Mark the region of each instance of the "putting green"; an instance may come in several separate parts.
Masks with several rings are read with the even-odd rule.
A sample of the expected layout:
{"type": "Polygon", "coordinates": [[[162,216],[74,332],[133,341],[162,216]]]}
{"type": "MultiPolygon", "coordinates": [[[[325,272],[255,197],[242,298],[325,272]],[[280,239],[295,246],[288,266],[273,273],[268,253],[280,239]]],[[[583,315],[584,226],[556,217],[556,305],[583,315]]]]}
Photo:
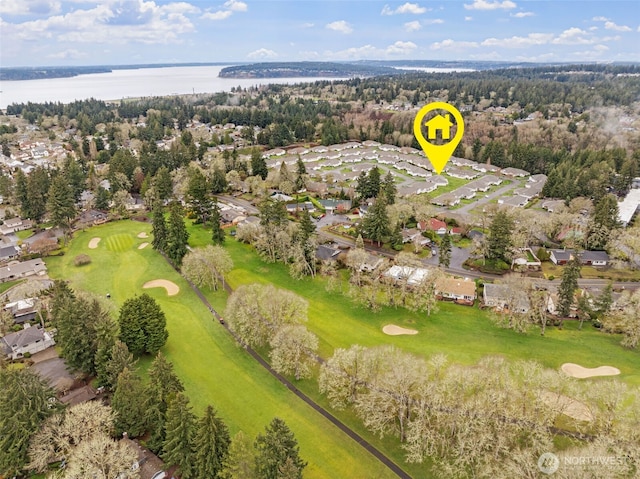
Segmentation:
{"type": "Polygon", "coordinates": [[[126,234],[116,234],[110,236],[105,239],[106,248],[111,251],[118,252],[123,252],[131,249],[134,243],[134,239],[132,235],[126,234]]]}

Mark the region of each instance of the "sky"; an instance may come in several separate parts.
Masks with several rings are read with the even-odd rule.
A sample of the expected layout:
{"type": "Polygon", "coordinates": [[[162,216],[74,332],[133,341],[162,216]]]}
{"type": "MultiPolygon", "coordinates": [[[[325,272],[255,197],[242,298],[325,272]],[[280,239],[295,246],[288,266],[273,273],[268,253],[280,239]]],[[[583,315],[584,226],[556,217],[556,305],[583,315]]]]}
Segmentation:
{"type": "Polygon", "coordinates": [[[629,61],[640,62],[640,1],[566,1],[481,0],[400,2],[369,0],[228,0],[224,1],[180,0],[0,0],[0,66],[120,65],[148,63],[369,60],[483,60],[548,62],[579,61],[592,62],[629,61]]]}

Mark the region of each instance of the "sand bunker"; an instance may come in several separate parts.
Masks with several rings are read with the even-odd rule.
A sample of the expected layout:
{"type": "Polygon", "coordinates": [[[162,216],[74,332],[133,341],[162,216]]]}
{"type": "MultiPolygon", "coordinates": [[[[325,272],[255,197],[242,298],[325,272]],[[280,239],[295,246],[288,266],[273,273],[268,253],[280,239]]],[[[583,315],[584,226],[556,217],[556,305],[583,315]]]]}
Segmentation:
{"type": "Polygon", "coordinates": [[[148,238],[149,236],[146,232],[142,232],[137,235],[138,238],[148,238]]]}
{"type": "Polygon", "coordinates": [[[383,332],[388,335],[413,335],[418,334],[418,331],[416,330],[404,328],[396,325],[387,325],[383,327],[383,332]]]}
{"type": "Polygon", "coordinates": [[[569,376],[580,379],[601,376],[611,376],[620,374],[620,370],[611,366],[602,366],[595,368],[586,368],[574,363],[564,363],[561,367],[562,371],[569,376]]]}
{"type": "Polygon", "coordinates": [[[101,240],[101,238],[97,237],[95,237],[91,239],[88,245],[88,248],[91,249],[95,249],[97,248],[99,243],[101,240]]]}
{"type": "Polygon", "coordinates": [[[155,288],[160,287],[165,288],[168,296],[178,295],[179,291],[179,287],[174,283],[168,280],[162,279],[158,279],[147,282],[143,285],[143,289],[155,288]]]}
{"type": "Polygon", "coordinates": [[[141,243],[138,247],[138,249],[143,249],[149,245],[149,243],[148,242],[145,242],[141,243]]]}
{"type": "Polygon", "coordinates": [[[565,415],[574,419],[582,421],[593,421],[594,418],[587,405],[570,397],[546,391],[540,392],[540,397],[544,403],[565,415]]]}

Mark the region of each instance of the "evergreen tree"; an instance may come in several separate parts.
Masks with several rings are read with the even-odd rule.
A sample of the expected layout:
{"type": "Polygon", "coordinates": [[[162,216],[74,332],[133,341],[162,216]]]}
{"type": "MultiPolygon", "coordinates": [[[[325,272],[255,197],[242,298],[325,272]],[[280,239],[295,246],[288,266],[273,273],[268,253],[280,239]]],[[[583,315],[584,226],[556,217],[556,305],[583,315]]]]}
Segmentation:
{"type": "Polygon", "coordinates": [[[29,197],[27,177],[21,169],[18,169],[15,176],[15,192],[16,198],[20,204],[21,208],[21,216],[24,218],[31,218],[30,214],[31,210],[29,201],[29,197]]]}
{"type": "Polygon", "coordinates": [[[385,176],[383,182],[382,191],[384,192],[386,203],[390,205],[394,204],[397,192],[397,190],[393,176],[390,170],[385,176]]]}
{"type": "Polygon", "coordinates": [[[368,178],[366,172],[362,171],[359,175],[357,179],[357,185],[355,189],[356,192],[360,201],[369,198],[368,194],[370,190],[369,187],[368,178]]]}
{"type": "Polygon", "coordinates": [[[221,226],[221,219],[220,210],[217,203],[213,203],[211,214],[212,232],[212,237],[211,237],[213,244],[222,245],[225,240],[225,233],[221,226]]]}
{"type": "Polygon", "coordinates": [[[62,174],[71,188],[73,197],[74,203],[79,201],[82,192],[85,188],[86,176],[78,162],[70,156],[67,156],[64,163],[62,174]]]}
{"type": "Polygon", "coordinates": [[[96,192],[96,198],[95,205],[96,209],[101,210],[108,210],[109,206],[109,193],[106,189],[99,185],[96,192]]]}
{"type": "Polygon", "coordinates": [[[206,409],[202,418],[198,421],[194,441],[195,450],[194,459],[195,478],[216,478],[221,471],[223,462],[226,460],[231,440],[228,430],[224,422],[218,417],[214,408],[210,404],[206,409]]]}
{"type": "Polygon", "coordinates": [[[271,422],[266,428],[265,434],[259,434],[256,439],[255,444],[256,452],[256,471],[258,479],[279,479],[280,475],[280,468],[284,466],[289,458],[297,470],[297,474],[296,479],[301,479],[303,470],[308,464],[299,457],[299,448],[293,432],[287,426],[284,421],[276,417],[271,422]]]}
{"type": "Polygon", "coordinates": [[[596,301],[596,311],[602,315],[606,315],[610,310],[613,303],[613,299],[612,295],[613,289],[613,285],[610,281],[603,290],[599,296],[596,301]]]}
{"type": "Polygon", "coordinates": [[[27,453],[30,440],[45,419],[57,411],[56,402],[52,403],[48,400],[56,397],[55,392],[48,387],[46,383],[36,372],[29,368],[19,369],[0,368],[0,477],[12,477],[22,474],[28,459],[27,453]]]}
{"type": "Polygon", "coordinates": [[[165,314],[155,300],[145,292],[141,295],[130,298],[124,302],[119,312],[120,340],[127,345],[130,352],[137,356],[147,353],[155,355],[165,343],[168,337],[165,314]]]}
{"type": "Polygon", "coordinates": [[[152,236],[153,234],[152,244],[153,248],[161,252],[165,252],[167,245],[167,227],[163,209],[161,203],[157,202],[153,207],[152,222],[152,236]]]}
{"type": "Polygon", "coordinates": [[[363,234],[368,238],[378,243],[378,246],[389,237],[390,233],[389,226],[389,221],[386,210],[386,205],[383,198],[376,198],[373,204],[367,212],[363,220],[362,225],[363,234]]]}
{"type": "Polygon", "coordinates": [[[306,181],[305,177],[306,173],[306,168],[302,159],[298,155],[295,185],[296,191],[302,191],[306,186],[306,181]]]}
{"type": "Polygon", "coordinates": [[[189,235],[185,225],[182,208],[179,203],[173,202],[170,207],[170,211],[167,229],[167,239],[166,246],[164,251],[167,256],[176,266],[180,266],[183,257],[186,255],[189,235]]]}
{"type": "Polygon", "coordinates": [[[118,339],[116,339],[110,353],[110,359],[105,368],[104,369],[104,378],[101,383],[106,387],[113,390],[116,386],[117,381],[119,376],[124,369],[128,369],[134,374],[137,361],[130,352],[126,344],[118,339]]]}
{"type": "Polygon", "coordinates": [[[57,175],[51,182],[51,186],[49,189],[49,195],[47,201],[47,210],[54,225],[67,230],[71,229],[71,221],[76,215],[76,207],[73,192],[66,178],[62,175],[57,175]]]}
{"type": "Polygon", "coordinates": [[[144,394],[145,402],[144,400],[145,427],[150,434],[150,438],[148,442],[148,447],[156,453],[162,450],[165,438],[165,421],[166,413],[169,401],[178,393],[183,391],[184,387],[173,370],[172,364],[168,362],[162,353],[159,352],[151,365],[148,372],[149,380],[144,394]]]}
{"type": "Polygon", "coordinates": [[[37,223],[40,221],[46,212],[47,208],[47,194],[49,190],[50,181],[48,172],[41,166],[35,168],[27,178],[27,186],[28,204],[29,208],[27,216],[37,223]]]}
{"type": "Polygon", "coordinates": [[[226,190],[227,186],[226,176],[224,171],[216,167],[213,172],[211,180],[211,189],[212,193],[217,194],[222,193],[226,190]]]}
{"type": "Polygon", "coordinates": [[[511,235],[514,228],[514,224],[512,219],[504,210],[499,210],[495,215],[489,228],[487,257],[491,260],[500,260],[508,262],[510,253],[512,246],[512,240],[511,235]]]}
{"type": "Polygon", "coordinates": [[[392,248],[397,251],[401,251],[403,248],[404,242],[403,244],[402,229],[400,223],[401,222],[397,222],[391,234],[390,241],[392,248]]]}
{"type": "Polygon", "coordinates": [[[173,193],[173,185],[170,173],[168,169],[163,166],[158,169],[153,180],[153,185],[155,188],[159,199],[162,201],[166,200],[172,197],[173,193]]]}
{"type": "Polygon", "coordinates": [[[251,171],[253,176],[260,176],[263,180],[267,178],[268,170],[265,159],[263,158],[259,149],[254,147],[251,154],[251,171]]]}
{"type": "Polygon", "coordinates": [[[194,477],[206,477],[204,476],[194,476],[194,444],[193,437],[195,429],[195,416],[191,410],[187,396],[182,393],[177,393],[169,402],[166,413],[165,426],[165,438],[163,449],[162,458],[166,464],[178,466],[179,475],[183,479],[190,479],[194,477]]]}
{"type": "Polygon", "coordinates": [[[381,176],[380,169],[376,166],[369,171],[368,176],[368,182],[367,180],[368,186],[368,198],[374,197],[378,197],[382,186],[381,181],[381,176]]]}
{"type": "Polygon", "coordinates": [[[209,191],[206,178],[199,168],[189,168],[189,177],[186,196],[197,219],[197,222],[206,223],[210,213],[212,200],[209,197],[209,191]]]}
{"type": "Polygon", "coordinates": [[[127,432],[130,437],[138,437],[144,434],[145,430],[144,411],[144,405],[141,398],[144,397],[144,387],[140,378],[132,371],[129,368],[125,367],[118,377],[115,386],[115,391],[111,400],[111,406],[116,414],[114,425],[116,435],[120,436],[123,432],[127,432]]]}
{"type": "Polygon", "coordinates": [[[223,462],[223,468],[220,474],[220,479],[247,479],[256,477],[255,468],[255,451],[251,444],[251,440],[240,430],[233,438],[229,447],[228,453],[226,458],[223,462]]]}
{"type": "Polygon", "coordinates": [[[578,286],[578,279],[580,275],[581,264],[578,257],[573,257],[567,264],[564,269],[562,276],[561,283],[558,290],[558,313],[561,318],[566,318],[569,314],[574,301],[574,293],[578,286]]]}
{"type": "Polygon", "coordinates": [[[96,341],[96,351],[94,361],[97,381],[100,386],[110,387],[108,380],[108,369],[112,359],[113,349],[117,340],[117,325],[109,314],[105,310],[104,314],[99,314],[95,319],[96,341]]]}
{"type": "Polygon", "coordinates": [[[451,236],[447,232],[443,237],[440,245],[439,256],[439,265],[445,268],[449,268],[450,264],[452,247],[451,236]]]}
{"type": "Polygon", "coordinates": [[[619,227],[618,214],[618,206],[616,197],[611,194],[606,194],[596,202],[592,215],[587,228],[586,237],[586,245],[589,250],[601,250],[606,247],[610,237],[611,231],[619,227]]]}

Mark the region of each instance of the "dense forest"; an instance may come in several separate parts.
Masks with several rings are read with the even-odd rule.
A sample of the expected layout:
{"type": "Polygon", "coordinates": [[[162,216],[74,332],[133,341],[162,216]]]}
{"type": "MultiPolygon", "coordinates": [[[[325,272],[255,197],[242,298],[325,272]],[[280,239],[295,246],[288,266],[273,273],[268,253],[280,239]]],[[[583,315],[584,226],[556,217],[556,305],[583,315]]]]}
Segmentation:
{"type": "MultiPolygon", "coordinates": [[[[7,109],[8,115],[21,115],[31,123],[40,124],[47,118],[56,117],[62,121],[72,121],[82,136],[96,135],[96,125],[107,124],[107,138],[95,138],[100,162],[107,162],[118,146],[116,125],[137,125],[142,118],[145,124],[129,130],[129,136],[144,141],[140,163],[156,165],[148,169],[152,174],[161,166],[171,167],[196,158],[195,147],[187,153],[157,152],[154,143],[171,134],[175,127],[182,132],[192,120],[211,125],[229,123],[243,127],[242,135],[246,146],[260,145],[266,148],[282,147],[298,143],[318,143],[326,145],[351,140],[372,140],[404,146],[419,147],[413,135],[411,108],[432,101],[446,101],[459,107],[468,122],[467,134],[454,154],[503,167],[515,167],[550,176],[544,192],[550,196],[568,198],[584,195],[597,198],[609,191],[624,193],[639,170],[640,153],[635,143],[619,144],[594,121],[594,110],[630,106],[640,97],[640,67],[631,65],[570,65],[449,73],[410,73],[336,81],[318,81],[306,84],[257,87],[216,94],[128,100],[110,104],[97,100],[77,101],[72,103],[12,104],[7,109]],[[514,123],[534,113],[547,122],[539,123],[534,132],[521,133],[514,123]],[[499,119],[489,112],[491,108],[503,110],[499,119]],[[171,154],[175,159],[156,159],[171,154]],[[105,142],[115,148],[104,148],[105,142]]],[[[215,134],[198,140],[202,148],[232,141],[226,135],[215,134]]]]}

